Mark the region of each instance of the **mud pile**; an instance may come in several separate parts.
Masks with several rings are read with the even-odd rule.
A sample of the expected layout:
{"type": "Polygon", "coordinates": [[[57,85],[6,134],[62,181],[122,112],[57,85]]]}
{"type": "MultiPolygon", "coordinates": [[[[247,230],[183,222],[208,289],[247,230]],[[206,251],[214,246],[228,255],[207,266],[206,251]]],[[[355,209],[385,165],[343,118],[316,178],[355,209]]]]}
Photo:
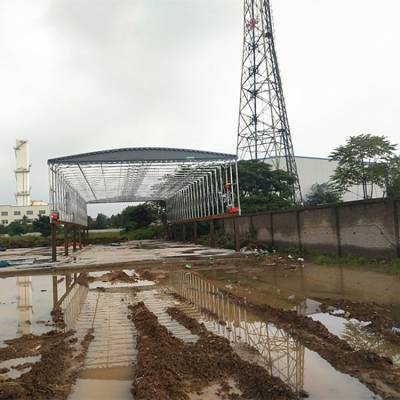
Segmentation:
{"type": "Polygon", "coordinates": [[[135,276],[131,276],[121,270],[117,271],[112,271],[104,274],[98,278],[97,277],[94,281],[108,282],[115,283],[119,282],[130,283],[134,283],[138,281],[138,280],[135,276]]]}
{"type": "Polygon", "coordinates": [[[136,276],[132,276],[128,274],[121,270],[113,271],[104,274],[100,276],[90,276],[88,273],[84,272],[79,275],[77,282],[81,285],[88,287],[90,283],[97,282],[109,282],[112,284],[120,282],[129,283],[136,283],[138,280],[136,276]]]}
{"type": "Polygon", "coordinates": [[[221,394],[226,398],[249,399],[295,399],[296,395],[278,378],[272,377],[261,367],[242,360],[233,351],[228,341],[209,332],[195,321],[175,309],[168,310],[172,315],[194,333],[199,334],[199,340],[195,343],[186,343],[175,337],[164,327],[160,325],[155,315],[148,310],[143,302],[129,307],[131,312],[130,316],[138,331],[137,347],[138,355],[136,374],[133,386],[133,393],[136,399],[141,400],[157,399],[162,400],[188,400],[190,392],[201,395],[203,389],[217,382],[226,388],[228,379],[232,379],[238,384],[241,394],[225,393],[221,394]]]}
{"type": "Polygon", "coordinates": [[[9,379],[0,382],[0,399],[36,400],[37,399],[65,399],[69,392],[73,381],[73,377],[69,372],[72,361],[72,346],[67,340],[72,333],[63,333],[54,331],[38,336],[30,335],[30,338],[23,337],[13,340],[7,341],[8,346],[0,353],[0,361],[20,357],[25,357],[29,355],[41,355],[41,359],[39,362],[32,364],[31,369],[16,379],[9,379]]]}

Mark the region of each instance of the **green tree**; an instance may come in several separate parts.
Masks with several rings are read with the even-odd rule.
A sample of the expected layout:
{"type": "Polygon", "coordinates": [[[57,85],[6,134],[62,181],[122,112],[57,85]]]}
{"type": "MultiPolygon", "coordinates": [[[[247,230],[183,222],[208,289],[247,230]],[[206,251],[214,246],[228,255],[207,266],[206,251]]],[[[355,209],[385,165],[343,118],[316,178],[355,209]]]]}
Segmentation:
{"type": "Polygon", "coordinates": [[[387,177],[387,170],[386,166],[392,157],[396,146],[390,143],[385,136],[380,136],[365,134],[364,135],[352,136],[348,139],[346,144],[338,147],[331,154],[331,160],[337,161],[338,165],[332,177],[332,182],[344,191],[353,185],[361,185],[363,189],[363,196],[365,200],[372,197],[375,186],[384,187],[387,177]]]}
{"type": "Polygon", "coordinates": [[[5,225],[1,224],[0,225],[0,235],[2,234],[6,234],[7,232],[7,227],[5,225]]]}
{"type": "Polygon", "coordinates": [[[28,233],[28,229],[26,224],[25,224],[20,221],[14,221],[8,225],[7,228],[7,233],[11,236],[17,236],[28,233]]]}
{"type": "Polygon", "coordinates": [[[243,160],[238,163],[240,187],[241,208],[244,213],[258,212],[263,211],[271,211],[289,208],[293,206],[291,198],[292,190],[292,186],[294,182],[294,178],[285,171],[281,170],[273,170],[270,164],[261,161],[251,160],[243,160]]]}
{"type": "Polygon", "coordinates": [[[105,214],[99,213],[96,218],[96,221],[94,225],[94,229],[106,229],[109,225],[109,220],[108,218],[105,214]]]}
{"type": "Polygon", "coordinates": [[[149,225],[157,219],[152,206],[146,203],[135,206],[129,206],[124,209],[121,214],[122,222],[122,226],[127,230],[134,230],[140,228],[145,227],[149,225]]]}
{"type": "Polygon", "coordinates": [[[38,232],[40,232],[43,236],[47,237],[50,236],[51,232],[51,227],[50,220],[49,216],[41,215],[40,215],[35,219],[32,224],[33,228],[33,231],[38,232]]]}
{"type": "Polygon", "coordinates": [[[145,203],[151,207],[154,219],[157,220],[162,223],[166,223],[167,221],[166,206],[166,202],[164,201],[150,201],[150,202],[145,203]]]}
{"type": "Polygon", "coordinates": [[[121,228],[122,226],[122,217],[120,213],[119,213],[115,215],[111,215],[109,222],[109,223],[112,228],[121,228]]]}
{"type": "Polygon", "coordinates": [[[394,156],[390,161],[387,166],[387,179],[386,183],[387,197],[394,198],[400,198],[400,156],[394,156]]]}
{"type": "Polygon", "coordinates": [[[315,205],[331,203],[335,203],[340,201],[343,193],[340,189],[330,182],[319,184],[317,183],[311,186],[310,192],[307,194],[305,204],[308,205],[315,205]]]}

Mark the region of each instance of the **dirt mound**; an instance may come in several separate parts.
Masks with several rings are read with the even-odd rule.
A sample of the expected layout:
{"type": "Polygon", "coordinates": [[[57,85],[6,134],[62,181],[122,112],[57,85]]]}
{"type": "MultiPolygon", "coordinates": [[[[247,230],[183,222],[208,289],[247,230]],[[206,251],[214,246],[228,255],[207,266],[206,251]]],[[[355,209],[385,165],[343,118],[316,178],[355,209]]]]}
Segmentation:
{"type": "Polygon", "coordinates": [[[154,281],[156,279],[156,275],[148,270],[149,269],[145,269],[143,270],[139,270],[137,271],[141,278],[145,280],[154,281]]]}
{"type": "Polygon", "coordinates": [[[115,283],[119,282],[130,283],[134,283],[138,281],[137,277],[128,275],[128,274],[121,270],[111,271],[104,274],[100,276],[91,276],[87,273],[81,273],[76,281],[81,285],[88,287],[90,283],[101,281],[102,282],[106,282],[115,283]]]}
{"type": "Polygon", "coordinates": [[[174,309],[169,312],[201,337],[196,343],[186,343],[175,337],[164,327],[160,325],[155,315],[148,310],[142,302],[134,306],[130,306],[131,312],[130,316],[139,333],[137,342],[138,354],[138,361],[133,390],[136,399],[185,400],[189,399],[189,393],[201,393],[202,389],[213,383],[224,383],[228,378],[232,378],[237,382],[242,393],[238,398],[245,399],[296,399],[294,394],[280,379],[272,377],[261,367],[241,360],[233,351],[228,340],[217,336],[207,331],[194,320],[174,309]]]}
{"type": "Polygon", "coordinates": [[[104,274],[98,278],[95,279],[95,281],[109,282],[114,283],[118,282],[133,283],[137,282],[138,280],[135,276],[131,276],[121,270],[117,271],[112,271],[104,274]]]}

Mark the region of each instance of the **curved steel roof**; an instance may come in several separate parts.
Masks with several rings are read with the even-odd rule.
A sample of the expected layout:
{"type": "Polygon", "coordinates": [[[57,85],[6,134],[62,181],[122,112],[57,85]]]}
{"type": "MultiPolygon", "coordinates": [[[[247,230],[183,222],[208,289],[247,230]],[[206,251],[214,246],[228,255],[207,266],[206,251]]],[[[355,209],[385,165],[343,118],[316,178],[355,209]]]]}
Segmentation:
{"type": "Polygon", "coordinates": [[[177,196],[190,193],[191,199],[185,199],[186,208],[191,204],[203,204],[202,217],[222,208],[222,203],[226,200],[224,184],[232,181],[232,167],[236,162],[236,156],[232,154],[219,153],[207,151],[153,147],[140,147],[91,152],[63,157],[54,158],[47,161],[50,174],[50,195],[52,208],[60,212],[62,221],[78,221],[85,225],[86,203],[137,202],[156,200],[168,200],[171,205],[173,198],[178,205],[177,196]]]}
{"type": "Polygon", "coordinates": [[[187,149],[150,147],[136,148],[124,148],[93,152],[49,159],[47,164],[108,164],[112,163],[151,162],[179,162],[212,161],[235,160],[237,155],[214,152],[187,149]]]}

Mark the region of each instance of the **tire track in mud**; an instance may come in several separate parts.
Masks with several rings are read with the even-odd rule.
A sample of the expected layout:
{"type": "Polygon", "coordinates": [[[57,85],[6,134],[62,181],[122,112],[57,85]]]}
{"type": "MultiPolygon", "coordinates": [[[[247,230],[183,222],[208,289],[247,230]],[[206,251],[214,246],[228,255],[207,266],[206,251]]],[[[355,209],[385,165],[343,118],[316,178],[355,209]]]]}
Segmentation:
{"type": "Polygon", "coordinates": [[[138,332],[137,346],[138,352],[136,374],[133,386],[133,394],[137,400],[160,399],[188,400],[190,393],[201,394],[203,390],[213,384],[218,383],[225,387],[227,381],[233,378],[241,392],[240,396],[237,392],[232,398],[241,399],[274,399],[278,400],[295,399],[296,396],[289,387],[278,378],[270,376],[265,369],[257,365],[242,360],[233,350],[228,340],[218,336],[204,329],[199,329],[196,321],[186,316],[181,318],[182,325],[200,337],[196,343],[186,343],[172,335],[167,329],[159,323],[156,316],[148,310],[143,301],[129,307],[130,313],[129,317],[135,325],[138,332]]]}

